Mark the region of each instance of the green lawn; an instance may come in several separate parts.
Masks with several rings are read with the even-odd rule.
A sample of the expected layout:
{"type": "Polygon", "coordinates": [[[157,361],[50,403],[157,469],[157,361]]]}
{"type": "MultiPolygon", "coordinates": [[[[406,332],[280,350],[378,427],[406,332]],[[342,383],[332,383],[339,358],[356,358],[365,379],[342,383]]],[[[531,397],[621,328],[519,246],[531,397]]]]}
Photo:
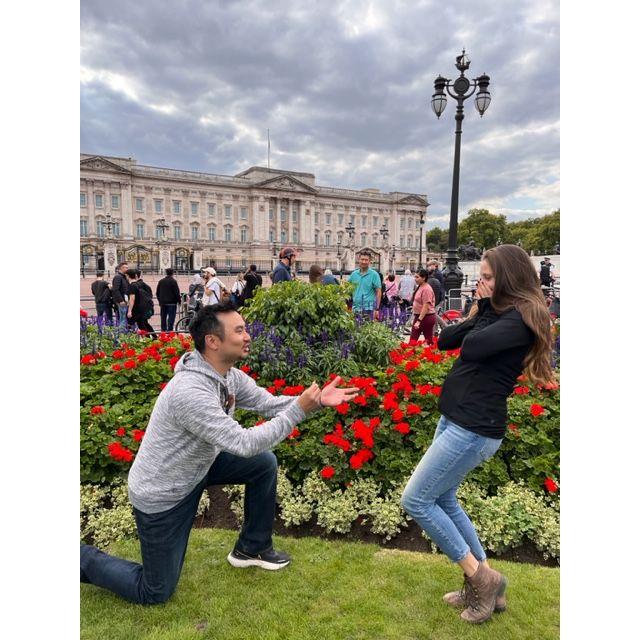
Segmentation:
{"type": "MultiPolygon", "coordinates": [[[[236,538],[236,532],[213,529],[197,529],[192,531],[185,564],[177,590],[167,604],[148,607],[130,604],[103,590],[89,585],[81,584],[81,639],[86,640],[180,640],[210,638],[229,640],[281,640],[285,639],[342,640],[352,639],[381,640],[437,640],[487,638],[491,640],[542,640],[559,638],[559,569],[496,561],[491,564],[509,578],[508,611],[479,626],[472,626],[462,621],[456,612],[441,601],[443,593],[460,587],[459,570],[443,556],[380,548],[374,545],[328,541],[315,538],[278,538],[275,546],[291,554],[294,562],[282,571],[270,572],[255,568],[235,569],[227,563],[226,556],[236,538]]],[[[138,541],[115,544],[111,551],[123,557],[139,560],[138,541]]]]}

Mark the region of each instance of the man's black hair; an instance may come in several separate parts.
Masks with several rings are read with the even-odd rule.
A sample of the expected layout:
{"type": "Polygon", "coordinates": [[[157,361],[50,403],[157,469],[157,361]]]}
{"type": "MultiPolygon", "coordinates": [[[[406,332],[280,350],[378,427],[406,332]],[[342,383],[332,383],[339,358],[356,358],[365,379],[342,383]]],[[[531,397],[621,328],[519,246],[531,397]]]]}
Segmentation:
{"type": "Polygon", "coordinates": [[[204,306],[195,316],[189,326],[189,331],[194,341],[194,346],[202,355],[205,351],[205,336],[212,334],[224,341],[224,326],[218,317],[218,314],[231,312],[233,311],[237,312],[237,309],[231,301],[225,301],[217,304],[204,306]]]}
{"type": "Polygon", "coordinates": [[[371,252],[364,250],[366,251],[362,251],[359,253],[359,257],[366,256],[370,258],[371,260],[372,256],[371,252]]]}
{"type": "Polygon", "coordinates": [[[140,269],[138,268],[136,268],[135,271],[137,277],[140,278],[141,278],[142,273],[140,269]]]}
{"type": "Polygon", "coordinates": [[[120,262],[117,267],[119,271],[119,269],[124,265],[128,264],[127,261],[122,261],[124,262],[120,262]]]}
{"type": "Polygon", "coordinates": [[[96,277],[99,278],[103,276],[104,275],[104,271],[97,271],[96,273],[96,277]]]}
{"type": "Polygon", "coordinates": [[[138,278],[139,271],[135,269],[131,268],[125,272],[126,276],[130,277],[130,278],[134,279],[138,278]]]}
{"type": "Polygon", "coordinates": [[[254,272],[257,271],[257,266],[254,264],[252,264],[249,266],[249,270],[254,272]]]}
{"type": "Polygon", "coordinates": [[[173,276],[174,272],[175,271],[171,268],[166,268],[165,271],[166,276],[173,276]]]}

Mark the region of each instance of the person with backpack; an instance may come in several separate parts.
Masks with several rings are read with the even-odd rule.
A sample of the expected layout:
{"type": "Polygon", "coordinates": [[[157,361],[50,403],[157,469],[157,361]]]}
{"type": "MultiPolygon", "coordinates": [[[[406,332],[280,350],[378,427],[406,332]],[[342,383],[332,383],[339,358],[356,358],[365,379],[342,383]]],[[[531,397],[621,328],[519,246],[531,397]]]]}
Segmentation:
{"type": "Polygon", "coordinates": [[[118,266],[117,271],[112,282],[112,295],[114,304],[117,308],[119,320],[119,325],[120,329],[126,329],[127,323],[128,297],[128,281],[126,275],[128,268],[127,262],[121,262],[118,266]]]}
{"type": "Polygon", "coordinates": [[[96,306],[97,324],[100,331],[106,319],[107,324],[111,325],[113,321],[112,304],[112,297],[109,283],[104,280],[104,272],[99,270],[96,274],[96,280],[91,284],[91,289],[96,306]]]}
{"type": "Polygon", "coordinates": [[[189,309],[197,312],[202,306],[202,300],[204,293],[204,281],[202,277],[199,273],[194,274],[188,290],[188,307],[189,309]]]}
{"type": "Polygon", "coordinates": [[[212,267],[207,267],[203,269],[204,285],[204,294],[202,302],[203,306],[221,303],[229,294],[228,290],[219,278],[217,278],[217,271],[212,267]]]}
{"type": "Polygon", "coordinates": [[[545,257],[543,261],[541,261],[540,266],[540,273],[539,271],[540,282],[542,286],[550,287],[554,281],[552,273],[554,266],[550,261],[549,257],[545,257]]]}
{"type": "Polygon", "coordinates": [[[156,296],[160,305],[161,326],[161,330],[172,332],[174,328],[177,306],[181,301],[179,285],[173,276],[174,270],[168,267],[165,271],[166,276],[159,281],[156,288],[156,296]]]}
{"type": "Polygon", "coordinates": [[[154,315],[154,310],[152,294],[151,290],[148,285],[140,280],[138,275],[138,271],[134,269],[127,269],[126,275],[129,285],[129,296],[127,318],[138,326],[138,329],[145,331],[151,334],[155,337],[154,331],[148,320],[154,315]]]}
{"type": "Polygon", "coordinates": [[[236,280],[232,286],[231,293],[231,301],[236,308],[242,305],[242,295],[245,288],[246,284],[243,273],[238,273],[236,280]]]}
{"type": "Polygon", "coordinates": [[[240,299],[240,305],[245,305],[246,301],[254,297],[256,289],[263,285],[262,276],[257,271],[257,267],[255,264],[251,264],[248,271],[246,272],[244,277],[245,281],[245,286],[240,299]]]}

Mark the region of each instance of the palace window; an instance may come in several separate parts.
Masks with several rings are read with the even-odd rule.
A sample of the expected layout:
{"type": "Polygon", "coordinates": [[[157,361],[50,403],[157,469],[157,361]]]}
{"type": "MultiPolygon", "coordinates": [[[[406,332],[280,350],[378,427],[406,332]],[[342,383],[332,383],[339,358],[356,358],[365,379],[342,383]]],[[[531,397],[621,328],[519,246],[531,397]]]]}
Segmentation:
{"type": "Polygon", "coordinates": [[[231,219],[232,215],[232,209],[231,205],[224,205],[225,213],[225,218],[227,219],[231,219]]]}
{"type": "Polygon", "coordinates": [[[403,248],[405,247],[405,238],[404,236],[400,236],[400,247],[403,248]]]}
{"type": "Polygon", "coordinates": [[[298,242],[298,234],[296,229],[294,229],[292,233],[292,240],[294,244],[297,244],[298,242]]]}
{"type": "Polygon", "coordinates": [[[159,199],[155,199],[154,202],[154,211],[157,213],[162,213],[162,205],[163,201],[159,199]]]}
{"type": "Polygon", "coordinates": [[[86,207],[86,193],[84,192],[80,192],[80,206],[82,207],[86,207]]]}
{"type": "Polygon", "coordinates": [[[361,239],[361,246],[366,246],[367,238],[367,234],[362,232],[360,237],[361,239]]]}
{"type": "Polygon", "coordinates": [[[373,247],[378,247],[378,236],[379,235],[375,234],[373,236],[373,247]]]}
{"type": "Polygon", "coordinates": [[[176,240],[180,240],[181,238],[181,225],[177,224],[175,225],[174,226],[174,239],[176,240]]]}
{"type": "Polygon", "coordinates": [[[350,222],[353,226],[355,223],[355,215],[351,214],[350,217],[350,222]]]}
{"type": "Polygon", "coordinates": [[[282,230],[281,229],[280,240],[282,244],[285,244],[287,241],[287,235],[286,231],[282,230]]]}
{"type": "Polygon", "coordinates": [[[198,203],[196,202],[191,202],[191,214],[195,216],[199,215],[198,214],[198,203]]]}
{"type": "Polygon", "coordinates": [[[246,207],[241,207],[240,210],[240,218],[244,220],[247,220],[248,216],[248,208],[246,207]]]}
{"type": "Polygon", "coordinates": [[[298,213],[297,209],[293,209],[292,212],[292,220],[294,223],[297,222],[298,218],[298,213]]]}
{"type": "Polygon", "coordinates": [[[180,214],[181,212],[181,202],[179,201],[173,201],[173,213],[176,214],[180,214]]]}
{"type": "Polygon", "coordinates": [[[271,243],[275,242],[274,241],[275,234],[273,229],[270,229],[269,232],[269,242],[271,243]]]}
{"type": "Polygon", "coordinates": [[[120,237],[120,224],[119,222],[115,222],[113,225],[113,231],[114,237],[120,237]]]}
{"type": "Polygon", "coordinates": [[[199,240],[198,239],[199,228],[196,226],[192,226],[191,229],[191,239],[195,241],[199,240]]]}
{"type": "Polygon", "coordinates": [[[332,224],[331,223],[331,215],[332,214],[329,213],[325,214],[325,223],[328,225],[332,224]]]}
{"type": "Polygon", "coordinates": [[[318,224],[319,216],[318,212],[315,212],[314,217],[314,223],[317,224],[318,224]]]}
{"type": "Polygon", "coordinates": [[[344,215],[345,214],[338,214],[338,225],[341,226],[343,225],[344,215]]]}
{"type": "Polygon", "coordinates": [[[212,226],[208,226],[208,235],[209,241],[215,241],[216,239],[216,228],[212,226]]]}
{"type": "Polygon", "coordinates": [[[231,237],[231,233],[232,229],[230,227],[226,227],[224,232],[225,238],[224,238],[226,242],[230,242],[232,238],[231,237]]]}
{"type": "Polygon", "coordinates": [[[247,230],[246,228],[242,228],[240,231],[240,240],[242,243],[246,243],[247,241],[247,230]]]}
{"type": "Polygon", "coordinates": [[[96,228],[98,237],[104,237],[105,235],[105,227],[104,222],[100,221],[96,221],[96,228]]]}
{"type": "Polygon", "coordinates": [[[366,216],[362,216],[361,219],[361,225],[364,227],[368,226],[367,225],[367,218],[366,216]]]}
{"type": "Polygon", "coordinates": [[[325,246],[331,246],[331,233],[332,232],[329,231],[325,232],[325,246]]]}
{"type": "Polygon", "coordinates": [[[280,218],[281,222],[286,222],[287,220],[287,213],[285,207],[281,207],[280,218]]]}
{"type": "Polygon", "coordinates": [[[100,194],[95,194],[95,207],[98,208],[103,208],[103,196],[100,194]]]}
{"type": "Polygon", "coordinates": [[[143,199],[141,198],[136,198],[135,201],[135,205],[136,211],[143,211],[143,199]]]}
{"type": "Polygon", "coordinates": [[[400,227],[399,225],[400,230],[404,230],[405,226],[405,222],[404,218],[400,218],[400,227]]]}
{"type": "Polygon", "coordinates": [[[111,198],[111,208],[114,209],[119,209],[120,207],[120,196],[118,195],[112,195],[111,198]]]}
{"type": "Polygon", "coordinates": [[[272,207],[270,207],[269,210],[269,220],[272,221],[274,217],[274,211],[272,207]]]}
{"type": "Polygon", "coordinates": [[[314,242],[315,246],[318,246],[319,244],[319,231],[316,230],[314,233],[314,242]]]}
{"type": "Polygon", "coordinates": [[[372,220],[373,227],[378,227],[378,220],[379,220],[378,216],[373,216],[373,222],[372,220]]]}
{"type": "Polygon", "coordinates": [[[86,219],[81,219],[80,222],[80,236],[84,237],[88,235],[88,224],[86,219]]]}
{"type": "Polygon", "coordinates": [[[413,224],[413,219],[409,218],[407,222],[407,228],[410,229],[412,228],[413,224]]]}
{"type": "Polygon", "coordinates": [[[215,203],[208,203],[208,215],[211,217],[215,215],[215,203]]]}
{"type": "Polygon", "coordinates": [[[144,237],[144,223],[137,223],[136,226],[136,238],[139,239],[143,239],[144,237]]]}

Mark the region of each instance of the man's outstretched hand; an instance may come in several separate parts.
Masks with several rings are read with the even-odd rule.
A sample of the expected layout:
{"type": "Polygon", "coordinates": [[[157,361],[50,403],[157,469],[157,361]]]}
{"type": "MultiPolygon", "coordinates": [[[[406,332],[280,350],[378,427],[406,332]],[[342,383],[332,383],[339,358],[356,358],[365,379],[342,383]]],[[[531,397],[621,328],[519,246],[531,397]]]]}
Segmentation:
{"type": "Polygon", "coordinates": [[[359,389],[356,387],[344,388],[338,388],[338,386],[343,380],[338,376],[329,384],[321,390],[320,397],[320,405],[324,407],[335,407],[344,402],[352,400],[359,393],[359,389]]]}

